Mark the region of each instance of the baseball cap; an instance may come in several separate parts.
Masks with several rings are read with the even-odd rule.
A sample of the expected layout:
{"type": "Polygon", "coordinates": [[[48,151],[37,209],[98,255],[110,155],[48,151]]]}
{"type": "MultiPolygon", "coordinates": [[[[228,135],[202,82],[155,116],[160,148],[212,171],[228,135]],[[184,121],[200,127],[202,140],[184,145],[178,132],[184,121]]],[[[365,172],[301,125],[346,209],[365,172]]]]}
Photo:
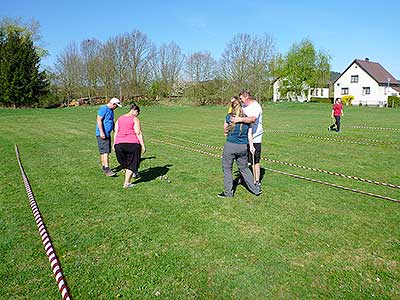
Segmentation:
{"type": "Polygon", "coordinates": [[[111,104],[114,104],[118,106],[118,107],[122,107],[120,100],[117,98],[112,98],[110,101],[111,104]]]}

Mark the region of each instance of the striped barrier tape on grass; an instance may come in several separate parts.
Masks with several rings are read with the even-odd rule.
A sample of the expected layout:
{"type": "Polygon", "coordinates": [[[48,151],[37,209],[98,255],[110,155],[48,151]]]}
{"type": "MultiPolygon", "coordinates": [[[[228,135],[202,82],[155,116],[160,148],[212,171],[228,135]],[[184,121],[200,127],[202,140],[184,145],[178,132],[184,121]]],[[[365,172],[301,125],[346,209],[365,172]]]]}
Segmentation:
{"type": "Polygon", "coordinates": [[[378,127],[373,127],[357,125],[358,126],[347,126],[351,128],[364,129],[381,130],[394,131],[400,131],[400,129],[398,128],[394,128],[378,127]]]}
{"type": "MultiPolygon", "coordinates": [[[[360,181],[388,187],[400,189],[400,186],[398,185],[367,179],[355,176],[347,175],[341,173],[330,171],[320,169],[316,168],[299,165],[296,164],[278,160],[267,158],[262,157],[261,159],[267,161],[280,164],[303,169],[319,172],[327,174],[346,178],[360,181]]],[[[175,139],[177,140],[194,144],[212,149],[218,150],[222,151],[224,149],[222,147],[218,147],[205,144],[189,140],[169,136],[167,137],[175,139]]]]}
{"type": "Polygon", "coordinates": [[[15,150],[17,159],[23,180],[32,211],[41,239],[53,272],[58,286],[58,288],[63,300],[70,300],[71,298],[68,287],[63,275],[60,262],[57,256],[46,227],[43,221],[42,216],[38,207],[32,190],[27,176],[24,170],[21,162],[19,150],[17,145],[15,145],[15,150]]]}
{"type": "MultiPolygon", "coordinates": [[[[337,188],[349,191],[356,193],[362,194],[377,198],[394,202],[400,203],[400,200],[393,198],[360,190],[343,186],[306,177],[303,176],[269,168],[264,168],[270,171],[276,173],[312,182],[337,188]]],[[[213,157],[218,158],[222,158],[222,155],[219,155],[200,150],[176,144],[169,142],[151,138],[150,140],[154,141],[154,142],[163,144],[171,146],[193,152],[204,154],[213,157]]]]}
{"type": "MultiPolygon", "coordinates": [[[[346,140],[334,138],[319,136],[309,135],[307,134],[295,133],[287,131],[274,130],[270,130],[269,132],[274,133],[289,133],[296,136],[309,138],[316,139],[331,141],[344,143],[353,144],[363,145],[372,146],[379,146],[378,144],[374,144],[370,143],[357,141],[351,140],[346,140]]],[[[385,143],[388,144],[394,144],[392,143],[385,143]]]]}
{"type": "MultiPolygon", "coordinates": [[[[343,186],[306,177],[303,176],[269,168],[264,168],[270,171],[276,173],[308,181],[341,189],[357,193],[366,195],[377,198],[394,202],[400,203],[400,200],[393,198],[360,190],[343,186]]],[[[217,158],[222,158],[222,155],[219,155],[200,150],[176,144],[169,142],[151,138],[150,140],[154,141],[154,142],[172,146],[178,148],[193,152],[195,152],[203,154],[217,158]]]]}
{"type": "Polygon", "coordinates": [[[371,144],[367,142],[385,144],[399,144],[399,142],[392,141],[388,141],[373,139],[367,139],[363,138],[357,139],[358,141],[346,138],[347,139],[341,139],[326,137],[316,136],[285,130],[274,130],[270,129],[272,130],[266,130],[266,132],[275,133],[287,133],[295,135],[313,138],[318,138],[331,139],[335,141],[347,142],[352,143],[361,143],[367,145],[377,146],[378,145],[371,144]],[[359,142],[361,141],[366,141],[367,143],[359,142]]]}

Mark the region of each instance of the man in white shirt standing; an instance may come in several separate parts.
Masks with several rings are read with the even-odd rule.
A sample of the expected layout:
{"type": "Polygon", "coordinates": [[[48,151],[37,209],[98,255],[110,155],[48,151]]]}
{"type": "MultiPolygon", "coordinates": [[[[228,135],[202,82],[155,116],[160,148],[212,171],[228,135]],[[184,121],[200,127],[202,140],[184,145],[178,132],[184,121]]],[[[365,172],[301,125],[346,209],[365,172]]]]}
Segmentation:
{"type": "MultiPolygon", "coordinates": [[[[248,90],[240,90],[239,97],[243,105],[243,110],[246,116],[247,117],[232,117],[231,120],[234,123],[252,123],[253,135],[253,144],[255,148],[254,159],[254,171],[253,169],[256,184],[260,185],[260,169],[261,147],[263,130],[262,123],[262,109],[259,103],[253,98],[248,90]]],[[[253,163],[253,155],[249,150],[248,154],[250,163],[253,163]]]]}

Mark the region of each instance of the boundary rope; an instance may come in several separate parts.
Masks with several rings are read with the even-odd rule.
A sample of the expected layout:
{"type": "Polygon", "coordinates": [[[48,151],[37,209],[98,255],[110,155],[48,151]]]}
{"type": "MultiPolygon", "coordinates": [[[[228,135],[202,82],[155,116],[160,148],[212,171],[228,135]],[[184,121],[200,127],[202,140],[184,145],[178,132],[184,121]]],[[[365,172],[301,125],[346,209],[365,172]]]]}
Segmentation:
{"type": "Polygon", "coordinates": [[[56,280],[58,288],[63,300],[71,300],[71,297],[69,293],[69,289],[63,275],[60,262],[57,256],[48,232],[39,209],[27,176],[21,163],[19,150],[17,145],[15,145],[15,151],[21,174],[23,180],[34,218],[37,225],[40,236],[50,264],[56,280]]]}
{"type": "MultiPolygon", "coordinates": [[[[352,188],[349,188],[344,186],[331,183],[310,178],[282,171],[277,170],[270,168],[265,168],[265,169],[275,173],[281,174],[296,178],[321,184],[357,193],[367,195],[373,197],[390,201],[400,203],[400,200],[364,191],[352,188]]],[[[182,149],[203,154],[217,158],[222,158],[222,155],[219,155],[200,150],[180,145],[174,144],[169,142],[151,138],[150,140],[182,149]]]]}
{"type": "MultiPolygon", "coordinates": [[[[388,187],[400,189],[400,186],[398,185],[393,184],[389,183],[381,182],[374,180],[366,179],[361,177],[343,174],[341,173],[330,171],[325,170],[311,167],[299,165],[292,163],[287,162],[274,159],[266,158],[262,157],[261,159],[267,161],[284,165],[287,165],[293,167],[300,168],[313,171],[346,178],[360,181],[388,187]]],[[[218,147],[189,140],[168,136],[170,138],[190,143],[208,148],[222,151],[223,149],[222,147],[218,147]]]]}

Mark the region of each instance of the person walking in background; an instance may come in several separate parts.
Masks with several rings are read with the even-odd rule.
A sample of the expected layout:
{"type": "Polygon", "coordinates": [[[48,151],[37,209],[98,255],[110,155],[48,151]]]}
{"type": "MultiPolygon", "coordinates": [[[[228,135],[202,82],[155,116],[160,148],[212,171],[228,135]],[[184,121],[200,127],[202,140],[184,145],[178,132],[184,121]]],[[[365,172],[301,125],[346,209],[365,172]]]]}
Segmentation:
{"type": "Polygon", "coordinates": [[[96,123],[96,136],[99,150],[103,173],[107,176],[115,176],[116,174],[110,170],[109,165],[109,155],[111,152],[111,133],[114,129],[114,111],[117,107],[121,107],[120,100],[116,98],[112,98],[109,103],[100,107],[98,111],[96,123]]]}
{"type": "Polygon", "coordinates": [[[333,131],[340,132],[340,122],[341,118],[343,115],[343,107],[340,98],[337,98],[332,108],[332,110],[331,117],[335,119],[335,123],[328,127],[329,132],[330,131],[333,131]]]}
{"type": "Polygon", "coordinates": [[[238,116],[230,118],[233,123],[241,123],[252,124],[253,140],[255,150],[254,154],[250,152],[250,146],[248,149],[248,162],[253,165],[253,171],[257,186],[260,186],[260,169],[261,147],[263,131],[262,120],[262,109],[260,105],[251,95],[250,91],[246,90],[242,90],[239,94],[239,97],[243,105],[243,111],[245,115],[243,118],[238,116]]]}
{"type": "Polygon", "coordinates": [[[133,187],[133,184],[130,182],[132,177],[139,178],[139,174],[138,172],[141,156],[146,151],[145,147],[139,119],[140,109],[136,104],[132,104],[129,112],[119,117],[116,123],[115,128],[114,148],[115,150],[117,159],[121,166],[121,167],[125,169],[125,178],[123,186],[125,188],[133,187]]]}
{"type": "Polygon", "coordinates": [[[250,125],[245,123],[232,123],[231,120],[232,116],[244,117],[243,109],[242,109],[240,101],[237,97],[233,97],[231,103],[231,113],[227,114],[224,123],[224,134],[227,139],[223,151],[222,164],[224,176],[224,191],[217,196],[221,198],[233,197],[233,177],[232,173],[233,161],[236,160],[237,166],[249,190],[254,194],[258,196],[262,193],[260,186],[254,183],[252,174],[247,166],[247,148],[249,144],[251,154],[255,152],[254,146],[253,145],[252,130],[250,125]]]}

